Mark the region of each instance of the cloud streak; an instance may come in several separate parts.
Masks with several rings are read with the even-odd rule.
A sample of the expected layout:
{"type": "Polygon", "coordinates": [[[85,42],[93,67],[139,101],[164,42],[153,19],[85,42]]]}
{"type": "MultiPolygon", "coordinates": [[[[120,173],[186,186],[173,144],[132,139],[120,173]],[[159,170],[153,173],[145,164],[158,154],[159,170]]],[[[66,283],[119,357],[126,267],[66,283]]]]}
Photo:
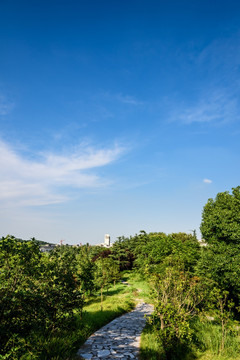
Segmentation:
{"type": "Polygon", "coordinates": [[[119,94],[117,95],[116,96],[116,100],[122,103],[136,106],[141,105],[144,103],[140,101],[139,100],[132,96],[119,94]]]}
{"type": "Polygon", "coordinates": [[[211,184],[212,182],[212,180],[205,178],[203,181],[204,183],[211,184]]]}
{"type": "Polygon", "coordinates": [[[117,93],[113,93],[106,91],[100,94],[101,100],[102,102],[102,99],[121,104],[137,106],[143,105],[144,103],[145,102],[141,101],[134,96],[129,95],[127,94],[117,93]]]}
{"type": "Polygon", "coordinates": [[[195,106],[189,107],[179,114],[178,119],[186,124],[197,123],[223,123],[238,119],[239,119],[239,115],[237,99],[233,96],[228,95],[223,91],[216,91],[211,94],[200,99],[198,103],[195,106]]]}
{"type": "Polygon", "coordinates": [[[70,154],[59,155],[51,153],[49,154],[42,154],[40,160],[30,160],[18,153],[3,141],[0,141],[0,166],[1,170],[0,189],[0,200],[10,203],[12,202],[21,205],[30,205],[35,206],[59,203],[69,200],[67,193],[75,189],[94,188],[103,186],[108,183],[106,179],[100,178],[97,174],[97,168],[105,166],[117,160],[123,151],[123,148],[116,146],[111,149],[95,149],[90,147],[80,148],[70,154]]]}
{"type": "MultiPolygon", "coordinates": [[[[240,120],[239,91],[240,48],[239,50],[240,31],[227,38],[221,38],[214,41],[205,48],[199,53],[192,54],[193,66],[189,74],[189,78],[196,77],[196,83],[190,83],[192,88],[192,93],[188,93],[187,101],[182,98],[182,94],[178,94],[179,98],[175,104],[171,104],[172,108],[177,110],[170,111],[170,121],[178,121],[184,124],[209,124],[220,125],[240,120]]],[[[183,90],[185,88],[183,83],[183,90]]]]}
{"type": "Polygon", "coordinates": [[[14,105],[14,104],[7,99],[4,95],[0,94],[0,116],[2,116],[6,115],[13,109],[14,105]]]}

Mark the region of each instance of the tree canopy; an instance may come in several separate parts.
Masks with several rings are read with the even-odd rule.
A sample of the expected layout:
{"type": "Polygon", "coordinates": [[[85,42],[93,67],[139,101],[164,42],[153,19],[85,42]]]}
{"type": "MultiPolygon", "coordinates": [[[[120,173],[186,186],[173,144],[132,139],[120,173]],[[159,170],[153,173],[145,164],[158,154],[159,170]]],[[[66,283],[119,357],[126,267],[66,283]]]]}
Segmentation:
{"type": "Polygon", "coordinates": [[[240,244],[240,186],[232,189],[232,195],[228,191],[224,192],[218,193],[215,199],[210,198],[205,206],[203,210],[202,217],[202,222],[200,228],[204,239],[208,244],[212,243],[216,241],[222,241],[226,243],[231,243],[240,244]]]}

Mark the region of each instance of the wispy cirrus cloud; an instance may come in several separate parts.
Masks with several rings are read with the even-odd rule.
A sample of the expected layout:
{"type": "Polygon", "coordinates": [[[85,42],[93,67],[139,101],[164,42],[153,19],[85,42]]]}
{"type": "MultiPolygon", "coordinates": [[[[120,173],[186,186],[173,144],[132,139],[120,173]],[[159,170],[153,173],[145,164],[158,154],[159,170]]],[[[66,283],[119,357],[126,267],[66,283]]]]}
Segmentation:
{"type": "Polygon", "coordinates": [[[14,103],[7,98],[7,97],[2,94],[0,94],[0,116],[6,115],[13,109],[14,105],[14,103]]]}
{"type": "Polygon", "coordinates": [[[136,97],[132,95],[119,93],[111,93],[107,91],[106,91],[100,94],[100,98],[108,101],[115,102],[122,104],[131,105],[135,106],[142,105],[145,103],[136,97]]]}
{"type": "Polygon", "coordinates": [[[217,90],[212,93],[208,93],[203,96],[197,101],[195,105],[187,106],[183,109],[178,114],[174,114],[175,120],[179,120],[183,123],[187,124],[198,123],[216,123],[220,124],[229,122],[235,120],[239,119],[239,105],[237,99],[234,94],[229,94],[225,91],[217,90]]]}
{"type": "Polygon", "coordinates": [[[119,94],[115,95],[116,100],[122,103],[123,103],[136,106],[138,105],[142,105],[143,103],[143,102],[132,96],[126,95],[119,94]]]}
{"type": "MultiPolygon", "coordinates": [[[[240,119],[239,91],[240,61],[240,47],[239,49],[240,31],[225,38],[216,39],[198,53],[191,54],[191,66],[186,81],[188,85],[188,79],[196,78],[196,82],[189,82],[192,88],[192,92],[187,91],[188,97],[183,98],[181,93],[177,95],[178,99],[170,106],[175,110],[170,112],[170,121],[178,121],[184,124],[223,124],[238,120],[240,119]]],[[[186,88],[183,83],[183,90],[186,88]]]]}
{"type": "Polygon", "coordinates": [[[79,189],[98,187],[106,185],[108,181],[98,176],[96,169],[107,165],[117,160],[124,149],[118,146],[116,146],[111,149],[97,149],[90,147],[80,148],[69,154],[58,155],[53,153],[43,154],[38,159],[30,160],[19,153],[1,140],[0,145],[0,166],[1,170],[0,187],[0,200],[7,202],[13,202],[16,204],[38,206],[63,202],[69,200],[68,191],[79,189]]]}
{"type": "Polygon", "coordinates": [[[196,59],[197,65],[201,67],[203,66],[207,66],[207,72],[213,81],[214,77],[217,84],[223,83],[227,83],[231,86],[239,82],[237,74],[239,74],[240,54],[239,42],[240,40],[240,31],[235,32],[228,37],[223,38],[223,37],[216,39],[203,49],[198,55],[196,59]]]}

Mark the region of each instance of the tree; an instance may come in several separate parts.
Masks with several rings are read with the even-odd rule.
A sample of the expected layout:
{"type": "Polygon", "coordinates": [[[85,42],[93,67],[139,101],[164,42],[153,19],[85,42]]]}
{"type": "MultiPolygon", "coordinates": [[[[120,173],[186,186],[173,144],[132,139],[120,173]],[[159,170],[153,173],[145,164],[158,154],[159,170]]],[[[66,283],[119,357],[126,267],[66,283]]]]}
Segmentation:
{"type": "Polygon", "coordinates": [[[158,268],[162,266],[162,264],[170,259],[172,263],[173,262],[181,262],[184,266],[185,270],[193,271],[193,269],[199,257],[200,251],[200,247],[198,242],[196,238],[190,234],[180,233],[175,233],[168,235],[161,233],[150,233],[148,236],[148,241],[146,244],[142,244],[141,248],[138,249],[138,254],[137,258],[135,262],[141,272],[145,274],[156,272],[161,272],[158,268]]]}
{"type": "Polygon", "coordinates": [[[152,284],[155,295],[155,310],[151,319],[151,321],[159,339],[162,342],[165,352],[166,359],[188,343],[192,336],[192,330],[190,326],[190,320],[198,314],[199,305],[203,300],[206,294],[205,291],[204,286],[200,279],[196,276],[192,277],[179,266],[172,266],[166,267],[165,271],[152,275],[152,284]]]}
{"type": "Polygon", "coordinates": [[[77,263],[76,266],[76,275],[79,280],[80,284],[80,288],[84,293],[84,295],[88,295],[92,293],[94,289],[94,276],[95,266],[94,262],[91,261],[90,256],[90,247],[87,245],[85,245],[80,248],[80,252],[76,255],[76,259],[77,263]]]}
{"type": "Polygon", "coordinates": [[[101,312],[103,309],[103,289],[106,284],[107,284],[108,280],[108,275],[106,263],[108,259],[100,257],[95,263],[96,264],[95,277],[95,282],[96,288],[100,288],[101,290],[101,312]]]}
{"type": "Polygon", "coordinates": [[[237,298],[239,298],[240,290],[240,269],[239,265],[240,261],[240,245],[236,244],[228,244],[224,242],[216,242],[210,244],[206,247],[202,248],[202,253],[196,269],[198,275],[204,278],[213,280],[217,286],[223,291],[228,291],[231,299],[232,297],[237,304],[238,302],[237,298]]]}
{"type": "Polygon", "coordinates": [[[103,309],[103,290],[106,285],[107,291],[108,293],[108,289],[110,285],[110,284],[114,282],[114,286],[117,279],[118,281],[119,277],[119,267],[116,261],[109,257],[107,258],[100,257],[95,263],[96,264],[95,277],[95,282],[96,288],[100,288],[101,290],[101,312],[103,309]]]}
{"type": "Polygon", "coordinates": [[[74,253],[67,248],[54,251],[49,254],[40,252],[38,243],[34,240],[28,241],[21,241],[9,236],[0,240],[0,340],[1,346],[0,351],[0,355],[6,355],[6,358],[20,359],[23,354],[27,352],[27,349],[31,349],[34,353],[40,351],[35,341],[40,333],[46,337],[52,332],[60,331],[65,328],[72,329],[75,325],[75,309],[81,310],[83,303],[83,296],[80,286],[80,281],[76,278],[75,271],[74,253]]]}
{"type": "Polygon", "coordinates": [[[216,241],[220,242],[240,244],[240,186],[237,187],[232,189],[232,195],[227,190],[226,192],[218,193],[215,199],[210,198],[205,206],[203,210],[202,217],[202,222],[200,228],[204,239],[206,243],[210,244],[216,241]]]}
{"type": "Polygon", "coordinates": [[[215,199],[209,199],[203,210],[201,227],[200,228],[203,236],[208,246],[202,249],[202,255],[197,267],[197,271],[200,275],[213,280],[217,286],[223,291],[228,291],[230,299],[233,298],[235,302],[238,302],[240,298],[240,270],[239,266],[240,256],[240,186],[232,189],[232,195],[228,192],[218,193],[215,199]]]}
{"type": "Polygon", "coordinates": [[[222,352],[224,349],[225,344],[227,336],[227,334],[230,330],[231,329],[230,320],[233,316],[232,310],[234,306],[235,305],[233,301],[228,299],[229,294],[227,291],[223,291],[217,288],[213,288],[210,294],[210,298],[209,307],[211,310],[211,306],[214,310],[214,314],[215,320],[219,321],[221,325],[221,342],[219,345],[218,353],[222,352]]]}

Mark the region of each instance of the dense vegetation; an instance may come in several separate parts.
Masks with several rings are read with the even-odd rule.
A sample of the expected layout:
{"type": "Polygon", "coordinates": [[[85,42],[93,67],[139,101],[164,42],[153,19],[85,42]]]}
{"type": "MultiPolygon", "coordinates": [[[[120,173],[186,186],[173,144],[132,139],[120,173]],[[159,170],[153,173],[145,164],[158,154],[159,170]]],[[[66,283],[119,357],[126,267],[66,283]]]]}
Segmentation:
{"type": "Polygon", "coordinates": [[[202,356],[202,359],[240,359],[238,310],[240,302],[240,251],[240,187],[236,187],[231,195],[227,192],[218,194],[216,199],[209,199],[203,210],[201,229],[205,242],[205,246],[201,246],[195,235],[180,233],[167,234],[163,233],[147,233],[143,231],[131,238],[119,237],[110,249],[87,245],[77,247],[63,246],[55,247],[50,253],[41,253],[37,240],[21,241],[11,236],[1,239],[0,244],[0,359],[73,359],[75,350],[94,330],[121,313],[130,310],[134,305],[134,297],[139,289],[145,283],[145,295],[154,305],[155,310],[143,334],[141,359],[193,359],[202,356]],[[122,285],[114,285],[125,276],[132,286],[127,289],[122,285]],[[108,297],[114,299],[109,305],[108,297]],[[90,311],[94,311],[94,318],[90,311]]]}

